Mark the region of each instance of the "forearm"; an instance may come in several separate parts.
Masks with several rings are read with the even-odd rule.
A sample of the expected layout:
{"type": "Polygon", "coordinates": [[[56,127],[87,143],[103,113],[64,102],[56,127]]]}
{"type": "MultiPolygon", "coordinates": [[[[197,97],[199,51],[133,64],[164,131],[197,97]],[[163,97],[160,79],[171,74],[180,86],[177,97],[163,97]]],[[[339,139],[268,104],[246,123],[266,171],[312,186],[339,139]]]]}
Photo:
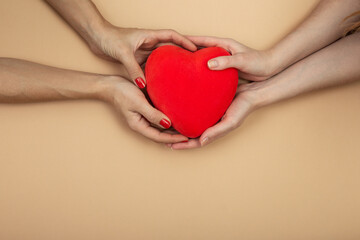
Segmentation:
{"type": "Polygon", "coordinates": [[[107,77],[102,75],[74,71],[55,68],[34,63],[22,60],[6,58],[0,58],[0,102],[12,103],[21,102],[27,102],[74,99],[103,99],[104,94],[107,89],[106,81],[107,77]]]}
{"type": "Polygon", "coordinates": [[[45,0],[49,4],[74,28],[76,32],[81,35],[88,44],[92,44],[97,41],[97,37],[103,29],[103,26],[109,24],[102,16],[92,1],[88,0],[45,0]]]}
{"type": "Polygon", "coordinates": [[[246,86],[245,90],[253,101],[255,106],[261,107],[275,102],[293,97],[300,94],[319,89],[346,83],[360,79],[360,34],[358,33],[342,39],[298,62],[281,73],[266,81],[260,82],[254,82],[246,86]]]}
{"type": "Polygon", "coordinates": [[[356,20],[356,17],[343,22],[344,18],[348,16],[360,8],[360,0],[322,0],[310,15],[293,31],[284,38],[272,48],[269,51],[273,56],[274,67],[273,72],[277,73],[296,62],[309,55],[330,44],[340,38],[343,34],[348,22],[356,20]]]}

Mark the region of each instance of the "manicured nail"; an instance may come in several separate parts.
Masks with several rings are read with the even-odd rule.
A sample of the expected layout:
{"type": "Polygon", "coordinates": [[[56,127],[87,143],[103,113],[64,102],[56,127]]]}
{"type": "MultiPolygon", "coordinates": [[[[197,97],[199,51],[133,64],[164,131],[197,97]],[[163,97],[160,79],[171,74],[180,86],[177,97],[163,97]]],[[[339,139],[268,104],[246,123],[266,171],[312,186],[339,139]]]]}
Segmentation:
{"type": "Polygon", "coordinates": [[[160,125],[164,127],[166,129],[170,128],[171,124],[170,123],[167,119],[163,118],[160,122],[160,125]]]}
{"type": "Polygon", "coordinates": [[[211,70],[211,68],[216,68],[218,66],[218,62],[215,60],[209,60],[208,62],[208,66],[211,70]]]}
{"type": "Polygon", "coordinates": [[[201,145],[204,146],[208,141],[208,137],[206,137],[201,141],[201,145]]]}
{"type": "Polygon", "coordinates": [[[145,88],[145,81],[140,77],[139,77],[135,79],[135,83],[136,83],[138,87],[142,89],[145,88]]]}
{"type": "Polygon", "coordinates": [[[187,140],[183,140],[185,141],[181,141],[181,143],[185,143],[189,141],[187,140]]]}

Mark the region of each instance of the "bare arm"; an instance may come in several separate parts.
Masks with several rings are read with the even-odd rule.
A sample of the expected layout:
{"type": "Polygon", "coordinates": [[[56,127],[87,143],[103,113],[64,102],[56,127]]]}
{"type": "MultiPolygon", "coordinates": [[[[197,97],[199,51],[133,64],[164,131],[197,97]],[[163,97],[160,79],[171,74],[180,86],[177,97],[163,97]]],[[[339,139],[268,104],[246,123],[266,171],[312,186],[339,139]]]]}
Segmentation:
{"type": "Polygon", "coordinates": [[[233,40],[213,37],[205,37],[197,36],[189,37],[195,44],[208,47],[213,46],[219,46],[224,48],[230,52],[232,56],[219,57],[209,60],[208,64],[210,69],[215,70],[220,70],[233,67],[238,69],[240,78],[255,81],[265,80],[284,70],[289,66],[320,49],[325,47],[334,42],[342,36],[346,28],[350,23],[360,20],[360,16],[353,17],[344,22],[345,17],[349,16],[356,11],[360,10],[360,0],[322,0],[309,16],[295,29],[270,49],[261,51],[250,48],[233,40]]]}
{"type": "Polygon", "coordinates": [[[272,103],[287,99],[303,93],[327,87],[348,83],[353,81],[360,80],[360,32],[344,38],[317,52],[303,59],[279,74],[265,81],[256,82],[240,85],[238,92],[235,98],[220,122],[206,130],[199,139],[192,139],[185,143],[178,143],[170,145],[174,149],[183,149],[203,146],[225,135],[234,129],[240,126],[248,114],[260,107],[268,105],[272,103]]]}
{"type": "Polygon", "coordinates": [[[150,125],[151,123],[162,129],[169,128],[171,124],[170,120],[162,113],[151,106],[141,91],[132,84],[123,78],[116,76],[110,76],[73,71],[50,67],[22,60],[6,58],[0,58],[0,103],[14,103],[78,99],[95,99],[105,101],[110,104],[120,113],[124,116],[130,128],[151,139],[157,142],[178,142],[187,140],[187,138],[178,134],[174,135],[162,132],[150,125]]]}
{"type": "Polygon", "coordinates": [[[91,46],[95,46],[97,41],[99,41],[98,37],[100,37],[102,29],[104,29],[105,25],[109,23],[102,16],[98,10],[93,2],[89,0],[44,0],[47,2],[70,24],[79,35],[83,37],[86,42],[91,46]]]}
{"type": "Polygon", "coordinates": [[[293,97],[300,94],[327,87],[348,83],[360,79],[360,32],[344,38],[319,51],[297,63],[280,74],[267,81],[250,83],[245,89],[258,97],[254,103],[257,106],[262,106],[293,97]]]}
{"type": "Polygon", "coordinates": [[[7,58],[0,58],[0,102],[14,103],[19,102],[26,102],[75,99],[97,99],[103,96],[106,90],[106,76],[81,72],[60,69],[42,65],[22,60],[7,58]]]}
{"type": "Polygon", "coordinates": [[[46,0],[84,39],[92,50],[97,55],[106,59],[118,61],[124,65],[131,80],[140,88],[145,88],[146,84],[146,80],[140,65],[144,63],[151,51],[160,43],[167,43],[171,42],[193,51],[197,48],[190,40],[173,30],[151,30],[130,28],[118,27],[111,24],[103,18],[93,2],[89,0],[46,0]]]}
{"type": "Polygon", "coordinates": [[[359,17],[350,19],[344,22],[343,23],[344,18],[360,9],[360,0],[322,0],[308,17],[294,30],[279,42],[270,50],[274,56],[274,61],[276,64],[274,71],[276,73],[281,71],[290,65],[311,54],[332,43],[343,36],[346,27],[350,21],[354,21],[359,19],[359,17]]]}

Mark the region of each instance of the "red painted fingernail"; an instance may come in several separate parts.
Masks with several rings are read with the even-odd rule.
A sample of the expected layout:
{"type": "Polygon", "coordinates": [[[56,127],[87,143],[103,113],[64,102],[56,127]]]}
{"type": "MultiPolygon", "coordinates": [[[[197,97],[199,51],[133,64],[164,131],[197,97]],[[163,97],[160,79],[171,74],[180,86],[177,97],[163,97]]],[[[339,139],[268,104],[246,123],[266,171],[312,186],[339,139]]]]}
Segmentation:
{"type": "Polygon", "coordinates": [[[189,141],[187,140],[183,140],[185,141],[181,141],[181,143],[185,143],[189,141]]]}
{"type": "Polygon", "coordinates": [[[171,124],[170,123],[167,119],[163,118],[160,122],[160,125],[164,127],[166,129],[170,128],[171,124]]]}
{"type": "Polygon", "coordinates": [[[138,87],[142,89],[145,88],[145,81],[140,77],[139,77],[135,79],[135,83],[136,83],[138,87]]]}

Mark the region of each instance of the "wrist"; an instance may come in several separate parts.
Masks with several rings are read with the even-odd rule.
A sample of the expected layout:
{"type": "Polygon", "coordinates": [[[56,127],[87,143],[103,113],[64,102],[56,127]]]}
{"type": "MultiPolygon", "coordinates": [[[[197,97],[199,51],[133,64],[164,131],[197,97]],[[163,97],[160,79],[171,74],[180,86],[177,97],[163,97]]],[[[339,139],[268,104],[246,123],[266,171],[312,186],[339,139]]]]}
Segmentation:
{"type": "Polygon", "coordinates": [[[284,55],[281,53],[277,47],[273,47],[265,51],[266,55],[267,53],[268,58],[268,62],[269,76],[271,77],[281,72],[287,67],[286,60],[284,59],[284,55]]]}
{"type": "Polygon", "coordinates": [[[88,21],[83,27],[80,31],[80,34],[88,44],[91,49],[92,50],[96,52],[96,49],[100,49],[102,40],[108,30],[108,29],[113,26],[103,18],[99,17],[100,18],[95,18],[88,21]]]}
{"type": "Polygon", "coordinates": [[[268,105],[273,102],[273,94],[268,94],[269,90],[267,90],[271,88],[272,82],[271,84],[272,79],[271,79],[259,82],[253,82],[241,85],[240,84],[240,88],[241,94],[251,106],[252,109],[254,110],[262,107],[268,105]]]}
{"type": "Polygon", "coordinates": [[[96,98],[102,101],[112,104],[114,104],[114,100],[115,92],[119,85],[122,81],[128,81],[123,79],[123,78],[119,76],[105,75],[106,76],[101,76],[98,80],[96,84],[96,98]]]}

